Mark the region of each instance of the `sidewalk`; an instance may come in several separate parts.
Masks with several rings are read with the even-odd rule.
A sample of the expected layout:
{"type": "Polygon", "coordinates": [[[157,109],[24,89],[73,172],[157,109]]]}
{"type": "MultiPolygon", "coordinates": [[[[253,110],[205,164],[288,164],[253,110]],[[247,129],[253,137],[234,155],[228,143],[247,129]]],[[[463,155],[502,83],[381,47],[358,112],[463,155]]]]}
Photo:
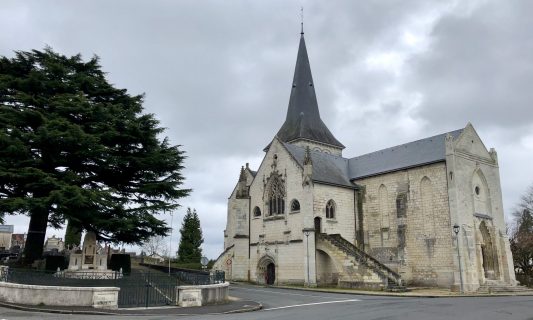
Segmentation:
{"type": "Polygon", "coordinates": [[[98,309],[87,307],[72,307],[50,306],[33,306],[5,303],[1,302],[0,307],[10,308],[24,311],[53,313],[64,314],[108,315],[193,315],[216,314],[224,314],[246,312],[260,310],[263,306],[258,302],[246,300],[239,300],[230,297],[230,301],[226,304],[201,306],[202,307],[187,307],[187,308],[175,306],[159,307],[120,308],[115,310],[98,309]]]}
{"type": "Polygon", "coordinates": [[[321,287],[312,288],[297,286],[273,286],[277,288],[310,291],[332,293],[348,294],[363,295],[384,296],[407,297],[423,297],[428,298],[451,297],[484,297],[507,296],[533,296],[533,290],[526,292],[503,292],[487,294],[489,293],[465,293],[453,292],[449,289],[435,288],[419,288],[417,287],[407,288],[411,291],[405,292],[396,292],[376,291],[352,289],[333,288],[319,288],[321,287]]]}

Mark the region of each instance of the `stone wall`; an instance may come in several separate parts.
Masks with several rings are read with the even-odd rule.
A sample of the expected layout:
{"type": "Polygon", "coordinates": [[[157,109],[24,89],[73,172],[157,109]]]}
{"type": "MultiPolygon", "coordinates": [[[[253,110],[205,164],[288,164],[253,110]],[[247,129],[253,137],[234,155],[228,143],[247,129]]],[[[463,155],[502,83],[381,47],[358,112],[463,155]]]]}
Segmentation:
{"type": "Polygon", "coordinates": [[[356,183],[365,187],[365,196],[363,202],[363,227],[365,231],[365,251],[401,274],[408,284],[427,285],[435,285],[449,287],[453,281],[453,252],[446,175],[446,166],[443,162],[358,180],[356,183]],[[406,210],[402,213],[397,211],[397,198],[406,197],[406,210]]]}
{"type": "Polygon", "coordinates": [[[331,257],[325,252],[321,250],[316,250],[317,276],[317,284],[322,285],[337,285],[340,277],[341,271],[337,269],[335,263],[331,257]]]}
{"type": "Polygon", "coordinates": [[[321,232],[329,234],[341,234],[342,237],[354,243],[355,241],[355,218],[356,214],[355,195],[355,191],[352,189],[327,185],[325,185],[314,183],[314,198],[313,207],[314,217],[320,217],[322,223],[321,228],[321,232]],[[333,200],[335,204],[335,215],[333,219],[326,218],[326,204],[329,200],[333,200]]]}
{"type": "Polygon", "coordinates": [[[212,304],[218,304],[227,302],[229,290],[229,282],[218,284],[205,285],[191,286],[180,286],[176,287],[177,293],[176,291],[177,302],[176,304],[182,307],[189,307],[202,306],[212,304]]]}
{"type": "Polygon", "coordinates": [[[303,282],[302,262],[304,261],[303,239],[304,215],[312,216],[310,208],[306,207],[304,198],[307,196],[302,185],[302,169],[278,140],[274,139],[261,165],[258,169],[256,176],[250,187],[251,205],[252,210],[257,206],[261,211],[261,216],[251,218],[251,254],[249,266],[250,270],[250,281],[264,282],[264,272],[262,262],[271,261],[276,264],[276,283],[282,283],[303,282]],[[286,193],[285,200],[285,214],[268,216],[268,197],[265,193],[269,178],[273,171],[282,176],[285,186],[286,193]],[[291,211],[290,205],[293,200],[298,200],[301,206],[299,211],[291,211]]]}
{"type": "MultiPolygon", "coordinates": [[[[497,155],[494,149],[488,151],[472,126],[468,124],[461,135],[457,140],[448,139],[446,145],[447,178],[452,222],[460,226],[460,232],[458,237],[463,275],[463,283],[465,291],[474,291],[487,281],[483,264],[482,246],[486,245],[480,228],[482,223],[488,227],[489,234],[494,250],[495,275],[492,280],[499,280],[511,285],[516,284],[511,252],[505,225],[497,155]]],[[[458,260],[455,255],[454,260],[455,267],[454,280],[454,287],[458,290],[460,283],[458,260]]]]}
{"type": "Polygon", "coordinates": [[[82,306],[106,309],[114,309],[118,308],[118,298],[119,288],[111,287],[75,287],[53,286],[29,285],[12,283],[0,282],[0,301],[11,303],[29,305],[60,306],[82,306]]]}

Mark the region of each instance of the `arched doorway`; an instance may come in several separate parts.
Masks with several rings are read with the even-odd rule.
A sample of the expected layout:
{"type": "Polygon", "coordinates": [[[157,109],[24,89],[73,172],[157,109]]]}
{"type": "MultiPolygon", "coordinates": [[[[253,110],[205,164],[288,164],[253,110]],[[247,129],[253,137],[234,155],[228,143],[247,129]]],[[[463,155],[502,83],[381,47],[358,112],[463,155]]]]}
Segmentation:
{"type": "Polygon", "coordinates": [[[275,262],[274,257],[267,254],[261,257],[258,262],[256,274],[257,278],[256,279],[257,283],[267,285],[273,285],[276,280],[276,266],[275,262]]]}
{"type": "Polygon", "coordinates": [[[317,235],[321,233],[321,218],[319,217],[315,217],[314,220],[314,224],[315,234],[317,235]]]}
{"type": "Polygon", "coordinates": [[[481,250],[482,262],[485,278],[492,280],[496,279],[499,277],[497,256],[495,247],[492,240],[489,230],[484,221],[481,223],[479,228],[482,238],[481,250]]]}
{"type": "Polygon", "coordinates": [[[271,262],[267,265],[266,270],[266,277],[265,281],[267,285],[273,285],[275,282],[275,267],[274,263],[271,262]]]}

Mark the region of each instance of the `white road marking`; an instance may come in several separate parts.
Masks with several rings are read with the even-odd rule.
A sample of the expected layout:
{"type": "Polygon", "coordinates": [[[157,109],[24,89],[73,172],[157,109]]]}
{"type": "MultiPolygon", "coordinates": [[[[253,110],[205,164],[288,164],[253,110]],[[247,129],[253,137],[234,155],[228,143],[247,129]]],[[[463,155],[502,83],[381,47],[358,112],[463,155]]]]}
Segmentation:
{"type": "Polygon", "coordinates": [[[314,297],[325,298],[329,298],[331,297],[319,295],[306,294],[302,294],[294,293],[283,292],[283,290],[277,291],[268,290],[254,289],[240,287],[234,286],[235,289],[252,291],[263,292],[274,293],[277,295],[283,294],[284,295],[293,295],[297,296],[314,297]]]}
{"type": "Polygon", "coordinates": [[[278,307],[263,309],[264,311],[268,311],[282,309],[298,307],[307,306],[317,305],[328,304],[339,303],[354,302],[358,302],[362,300],[356,299],[350,299],[348,300],[328,301],[322,302],[310,303],[293,305],[278,307]]]}

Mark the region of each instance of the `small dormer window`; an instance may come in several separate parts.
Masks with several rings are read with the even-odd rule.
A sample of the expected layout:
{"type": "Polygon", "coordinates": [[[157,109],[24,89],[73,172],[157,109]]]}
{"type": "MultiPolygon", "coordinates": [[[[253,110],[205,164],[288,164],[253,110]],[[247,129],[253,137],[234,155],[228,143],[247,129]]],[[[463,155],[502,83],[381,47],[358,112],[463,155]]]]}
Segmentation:
{"type": "Polygon", "coordinates": [[[480,187],[478,186],[476,186],[474,192],[475,190],[475,194],[479,196],[480,194],[480,187]]]}

